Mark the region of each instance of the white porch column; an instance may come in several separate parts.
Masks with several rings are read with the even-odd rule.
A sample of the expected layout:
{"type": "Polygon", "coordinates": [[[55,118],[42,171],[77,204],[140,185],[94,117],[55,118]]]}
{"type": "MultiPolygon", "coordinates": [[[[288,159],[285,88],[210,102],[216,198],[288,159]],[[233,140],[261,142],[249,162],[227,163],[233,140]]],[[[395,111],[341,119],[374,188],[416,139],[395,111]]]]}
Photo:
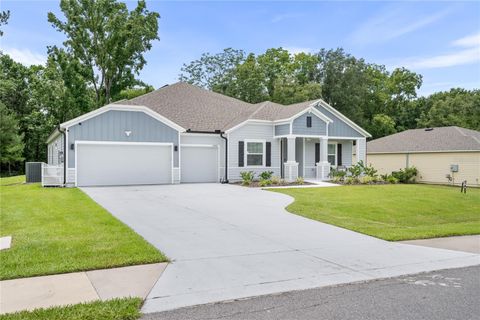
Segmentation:
{"type": "Polygon", "coordinates": [[[330,169],[330,165],[328,161],[328,139],[326,138],[320,138],[320,161],[316,164],[317,168],[317,179],[320,180],[327,180],[329,177],[330,169]]]}
{"type": "Polygon", "coordinates": [[[287,162],[284,163],[285,173],[285,179],[287,182],[291,182],[295,181],[298,177],[298,164],[295,159],[296,152],[295,145],[295,137],[288,137],[287,140],[287,162]]]}
{"type": "Polygon", "coordinates": [[[365,163],[366,161],[366,138],[360,138],[356,140],[356,160],[357,162],[362,161],[365,163]]]}

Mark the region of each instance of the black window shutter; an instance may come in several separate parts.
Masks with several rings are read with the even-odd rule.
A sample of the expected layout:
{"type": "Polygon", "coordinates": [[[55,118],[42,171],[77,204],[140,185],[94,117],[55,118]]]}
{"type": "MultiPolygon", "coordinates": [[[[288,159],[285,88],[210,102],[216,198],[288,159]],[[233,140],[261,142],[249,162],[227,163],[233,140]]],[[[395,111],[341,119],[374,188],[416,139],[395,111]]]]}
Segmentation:
{"type": "Polygon", "coordinates": [[[244,167],[244,143],[243,141],[239,141],[238,144],[238,166],[240,167],[244,167]]]}
{"type": "Polygon", "coordinates": [[[337,160],[338,166],[341,166],[342,164],[342,144],[337,144],[337,160]]]}
{"type": "Polygon", "coordinates": [[[315,143],[315,164],[319,162],[320,160],[320,143],[315,143]]]}
{"type": "Polygon", "coordinates": [[[312,127],[312,118],[311,116],[307,116],[306,119],[306,125],[308,128],[312,127]]]}
{"type": "Polygon", "coordinates": [[[266,166],[269,167],[271,166],[271,142],[266,142],[266,166]]]}

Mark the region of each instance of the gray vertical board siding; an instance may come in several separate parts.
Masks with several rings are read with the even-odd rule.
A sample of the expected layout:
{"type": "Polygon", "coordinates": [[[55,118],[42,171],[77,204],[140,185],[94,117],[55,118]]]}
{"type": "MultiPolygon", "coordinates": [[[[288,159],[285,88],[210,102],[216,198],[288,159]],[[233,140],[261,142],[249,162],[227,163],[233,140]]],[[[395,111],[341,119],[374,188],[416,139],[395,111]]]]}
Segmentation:
{"type": "Polygon", "coordinates": [[[341,142],[342,146],[342,165],[347,167],[352,165],[352,161],[353,143],[352,141],[343,141],[341,142]]]}
{"type": "Polygon", "coordinates": [[[229,180],[236,181],[241,180],[240,172],[245,171],[253,171],[258,176],[261,172],[268,171],[273,171],[275,176],[280,176],[280,139],[276,138],[273,138],[274,128],[273,124],[247,124],[229,133],[228,168],[229,180]],[[271,142],[271,167],[249,167],[245,165],[243,168],[238,166],[238,141],[243,141],[246,139],[255,139],[269,141],[271,142]]]}
{"type": "Polygon", "coordinates": [[[51,141],[48,145],[49,150],[47,155],[48,155],[47,163],[50,165],[55,166],[61,165],[63,162],[59,160],[64,160],[65,156],[65,153],[62,158],[59,153],[64,152],[64,138],[63,134],[60,134],[55,140],[51,141]]]}
{"type": "MultiPolygon", "coordinates": [[[[71,145],[78,141],[96,141],[139,142],[157,142],[172,143],[178,146],[178,131],[140,111],[126,111],[110,110],[95,117],[84,121],[69,128],[68,131],[68,142],[67,147],[69,152],[68,167],[75,168],[75,150],[71,150],[71,145]],[[131,135],[127,136],[124,131],[132,131],[131,135]]],[[[178,167],[178,151],[174,153],[174,167],[178,167]]]]}
{"type": "Polygon", "coordinates": [[[332,120],[334,121],[328,125],[328,135],[334,137],[362,137],[364,136],[354,129],[348,124],[326,109],[322,105],[317,105],[316,108],[322,113],[332,120]]]}
{"type": "Polygon", "coordinates": [[[26,166],[25,170],[26,178],[26,182],[28,183],[32,183],[41,182],[42,180],[42,163],[40,162],[26,162],[25,166],[26,166]]]}
{"type": "Polygon", "coordinates": [[[318,117],[312,113],[307,112],[297,117],[293,122],[292,133],[299,135],[326,135],[326,122],[318,117]],[[308,116],[312,117],[312,127],[308,128],[306,123],[306,119],[308,116]]]}
{"type": "Polygon", "coordinates": [[[363,160],[365,163],[366,157],[366,140],[365,138],[363,139],[359,139],[357,140],[358,150],[357,148],[359,154],[355,155],[357,156],[357,161],[363,160]]]}
{"type": "Polygon", "coordinates": [[[298,161],[298,175],[299,177],[303,177],[303,169],[304,165],[303,154],[303,138],[298,138],[298,136],[295,140],[295,159],[297,163],[298,161]]]}
{"type": "Polygon", "coordinates": [[[290,124],[282,124],[280,125],[275,125],[275,135],[278,136],[289,135],[290,133],[290,124]]]}

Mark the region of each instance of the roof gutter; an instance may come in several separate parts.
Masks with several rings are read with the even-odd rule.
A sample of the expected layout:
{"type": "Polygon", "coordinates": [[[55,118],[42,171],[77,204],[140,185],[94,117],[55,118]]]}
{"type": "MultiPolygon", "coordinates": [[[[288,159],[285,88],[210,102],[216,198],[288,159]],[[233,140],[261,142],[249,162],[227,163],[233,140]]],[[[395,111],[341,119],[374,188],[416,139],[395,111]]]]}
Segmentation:
{"type": "Polygon", "coordinates": [[[219,134],[221,138],[225,140],[225,173],[224,177],[221,181],[222,185],[223,184],[229,183],[228,176],[228,139],[224,134],[226,133],[220,130],[208,131],[195,130],[187,129],[186,132],[189,133],[209,134],[219,134]]]}
{"type": "Polygon", "coordinates": [[[65,163],[67,150],[66,131],[68,129],[61,130],[61,125],[59,124],[56,129],[59,133],[63,135],[63,158],[63,172],[64,170],[63,179],[63,186],[67,185],[66,184],[66,179],[67,165],[69,165],[65,163]]]}

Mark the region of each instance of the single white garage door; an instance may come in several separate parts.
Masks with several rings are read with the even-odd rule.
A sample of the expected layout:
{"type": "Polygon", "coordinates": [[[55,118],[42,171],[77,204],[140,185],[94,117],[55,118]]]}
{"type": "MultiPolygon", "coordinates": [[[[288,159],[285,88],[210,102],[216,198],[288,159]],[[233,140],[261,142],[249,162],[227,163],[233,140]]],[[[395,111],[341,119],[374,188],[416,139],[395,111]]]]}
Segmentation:
{"type": "Polygon", "coordinates": [[[204,145],[199,146],[191,145],[183,145],[181,148],[181,183],[219,182],[219,172],[218,174],[219,167],[218,160],[219,162],[219,155],[218,146],[214,145],[210,146],[204,145]]]}
{"type": "Polygon", "coordinates": [[[172,183],[172,145],[150,143],[146,144],[136,143],[84,143],[78,142],[76,148],[76,164],[77,186],[101,186],[124,185],[161,184],[172,183]]]}

